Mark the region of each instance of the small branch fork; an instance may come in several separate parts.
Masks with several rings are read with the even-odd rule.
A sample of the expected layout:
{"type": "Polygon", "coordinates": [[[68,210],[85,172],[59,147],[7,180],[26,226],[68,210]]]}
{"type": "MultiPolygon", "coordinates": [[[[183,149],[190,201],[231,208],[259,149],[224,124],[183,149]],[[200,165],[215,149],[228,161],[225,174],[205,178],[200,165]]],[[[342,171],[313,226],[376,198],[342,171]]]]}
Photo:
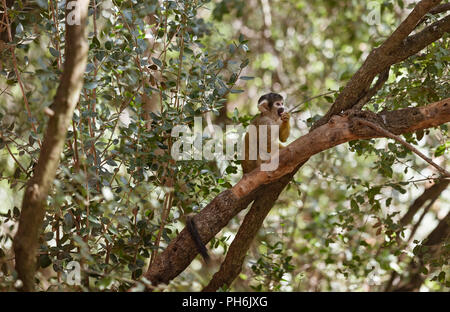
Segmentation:
{"type": "Polygon", "coordinates": [[[368,89],[366,93],[359,99],[357,103],[354,107],[354,109],[359,110],[363,108],[365,104],[369,102],[372,97],[381,89],[389,77],[390,66],[388,66],[384,71],[379,74],[377,80],[375,84],[372,88],[368,89]]]}
{"type": "Polygon", "coordinates": [[[392,133],[378,125],[370,121],[361,118],[355,117],[354,120],[358,121],[358,122],[371,128],[380,134],[386,137],[393,139],[408,149],[416,154],[423,159],[432,166],[436,168],[444,177],[450,177],[450,173],[446,170],[440,166],[436,164],[433,160],[428,157],[421,152],[412,145],[408,143],[400,137],[392,133]]]}

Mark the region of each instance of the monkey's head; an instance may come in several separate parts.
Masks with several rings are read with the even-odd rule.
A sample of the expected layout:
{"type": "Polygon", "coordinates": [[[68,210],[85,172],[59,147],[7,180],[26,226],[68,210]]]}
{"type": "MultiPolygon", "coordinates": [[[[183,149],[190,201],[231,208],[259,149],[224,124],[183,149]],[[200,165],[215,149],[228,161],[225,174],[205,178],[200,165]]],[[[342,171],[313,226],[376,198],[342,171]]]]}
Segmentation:
{"type": "Polygon", "coordinates": [[[280,118],[282,113],[285,111],[284,104],[284,100],[282,96],[280,94],[276,93],[267,93],[259,98],[258,103],[258,108],[264,116],[265,115],[271,115],[271,117],[275,120],[280,118]]]}

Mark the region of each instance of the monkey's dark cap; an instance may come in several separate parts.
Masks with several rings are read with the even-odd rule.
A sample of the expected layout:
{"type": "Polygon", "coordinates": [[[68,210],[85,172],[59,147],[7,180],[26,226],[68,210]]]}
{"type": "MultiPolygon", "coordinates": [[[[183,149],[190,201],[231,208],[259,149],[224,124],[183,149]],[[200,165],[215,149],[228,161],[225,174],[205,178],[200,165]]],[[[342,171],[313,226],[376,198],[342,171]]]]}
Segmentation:
{"type": "Polygon", "coordinates": [[[271,92],[272,93],[268,93],[261,96],[258,101],[258,104],[265,100],[266,100],[270,103],[274,103],[272,102],[283,100],[283,98],[280,94],[271,92]]]}

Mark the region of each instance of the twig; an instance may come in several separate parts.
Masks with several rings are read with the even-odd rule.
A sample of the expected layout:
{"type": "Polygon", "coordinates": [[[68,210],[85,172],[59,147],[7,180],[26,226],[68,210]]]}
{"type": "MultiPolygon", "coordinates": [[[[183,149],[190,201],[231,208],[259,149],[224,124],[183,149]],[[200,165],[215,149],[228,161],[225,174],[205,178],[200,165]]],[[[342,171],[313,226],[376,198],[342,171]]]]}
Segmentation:
{"type": "Polygon", "coordinates": [[[27,172],[26,170],[15,157],[9,147],[7,143],[5,141],[5,145],[9,153],[13,159],[24,173],[26,174],[27,172]]]}
{"type": "MultiPolygon", "coordinates": [[[[42,148],[41,141],[38,136],[38,133],[35,125],[32,119],[31,111],[29,105],[24,88],[19,72],[16,58],[14,49],[15,49],[14,45],[10,45],[10,50],[11,52],[14,69],[21,91],[23,95],[24,101],[28,114],[32,128],[36,135],[38,144],[40,148],[42,148]]],[[[3,3],[4,11],[4,17],[6,22],[6,26],[8,35],[9,42],[13,42],[13,40],[11,32],[11,27],[8,15],[6,0],[3,0],[2,3],[3,3]]]]}
{"type": "Polygon", "coordinates": [[[0,92],[0,96],[1,95],[10,87],[8,86],[0,92]]]}
{"type": "Polygon", "coordinates": [[[58,69],[62,70],[61,69],[62,65],[62,59],[60,45],[59,25],[58,20],[57,9],[58,11],[57,5],[59,4],[56,4],[56,9],[55,11],[55,6],[52,0],[49,1],[50,5],[49,10],[51,10],[52,14],[51,13],[56,32],[56,39],[54,44],[58,53],[57,61],[58,65],[58,69]]]}
{"type": "Polygon", "coordinates": [[[438,165],[429,158],[426,156],[413,146],[405,141],[401,138],[376,124],[367,120],[359,118],[354,118],[359,122],[367,126],[368,126],[384,136],[388,137],[393,139],[408,149],[415,153],[423,159],[432,166],[436,168],[442,175],[446,177],[450,177],[450,173],[440,166],[438,165]]]}
{"type": "Polygon", "coordinates": [[[376,82],[375,85],[366,92],[363,97],[360,98],[357,103],[354,107],[354,109],[361,110],[366,103],[378,92],[387,80],[389,76],[390,66],[388,66],[384,71],[379,74],[376,82]]]}
{"type": "Polygon", "coordinates": [[[288,111],[289,113],[294,114],[300,112],[300,111],[292,111],[294,110],[305,103],[311,100],[324,96],[330,94],[338,92],[336,91],[329,91],[325,93],[324,93],[311,97],[308,98],[295,106],[288,111]]]}

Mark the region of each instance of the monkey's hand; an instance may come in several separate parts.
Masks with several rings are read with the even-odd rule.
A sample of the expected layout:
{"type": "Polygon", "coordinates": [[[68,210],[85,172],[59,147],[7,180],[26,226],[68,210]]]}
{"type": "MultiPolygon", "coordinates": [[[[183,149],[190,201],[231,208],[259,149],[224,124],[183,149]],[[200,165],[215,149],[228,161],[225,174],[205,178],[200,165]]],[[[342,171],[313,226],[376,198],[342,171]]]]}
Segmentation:
{"type": "Polygon", "coordinates": [[[290,118],[290,114],[286,112],[285,112],[280,115],[282,116],[280,116],[282,121],[284,122],[288,122],[290,118]]]}

